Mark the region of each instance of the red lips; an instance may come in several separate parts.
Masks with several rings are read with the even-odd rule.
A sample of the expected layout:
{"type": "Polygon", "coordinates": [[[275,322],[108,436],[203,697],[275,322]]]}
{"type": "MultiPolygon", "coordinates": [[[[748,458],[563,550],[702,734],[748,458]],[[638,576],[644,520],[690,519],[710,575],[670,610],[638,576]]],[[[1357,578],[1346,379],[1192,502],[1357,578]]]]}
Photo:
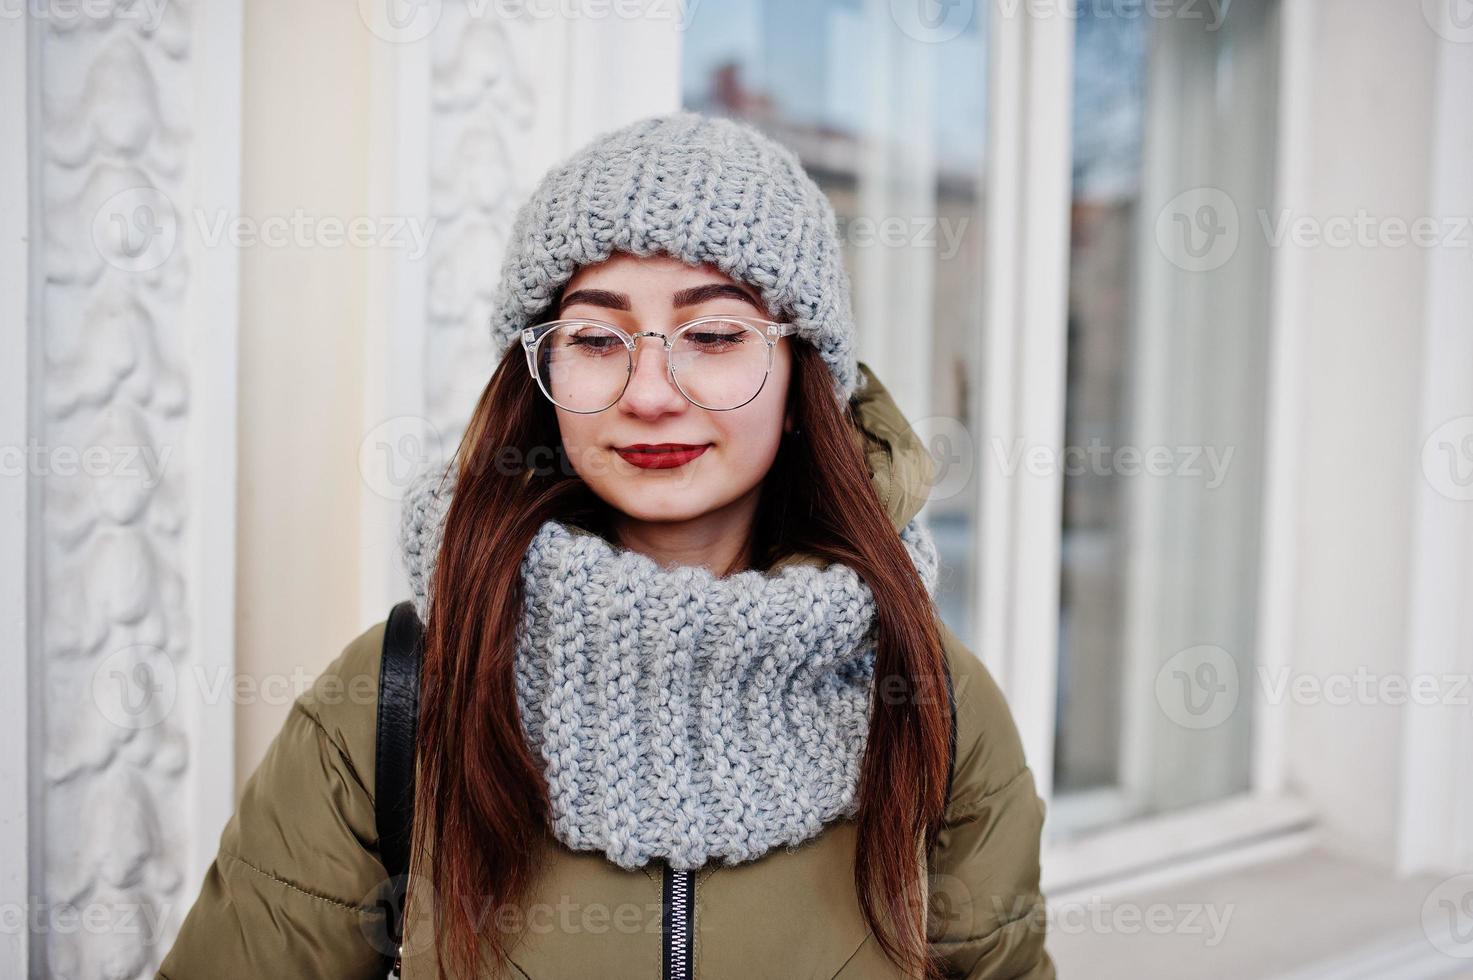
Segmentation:
{"type": "Polygon", "coordinates": [[[677,467],[696,458],[706,451],[710,446],[672,443],[652,444],[644,443],[615,448],[621,458],[638,467],[655,469],[677,467]]]}

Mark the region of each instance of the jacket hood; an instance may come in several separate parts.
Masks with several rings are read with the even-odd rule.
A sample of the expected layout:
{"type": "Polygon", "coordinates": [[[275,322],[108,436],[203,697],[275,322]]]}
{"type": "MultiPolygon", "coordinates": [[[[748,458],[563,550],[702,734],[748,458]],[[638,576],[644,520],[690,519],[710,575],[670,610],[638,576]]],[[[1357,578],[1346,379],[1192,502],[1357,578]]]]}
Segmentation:
{"type": "Polygon", "coordinates": [[[934,477],[934,462],[921,438],[912,428],[889,393],[867,365],[861,362],[860,371],[865,382],[855,397],[855,413],[860,424],[880,441],[880,445],[866,447],[866,456],[877,493],[898,532],[917,516],[928,498],[934,477]]]}
{"type": "MultiPolygon", "coordinates": [[[[852,434],[865,454],[873,486],[898,534],[917,516],[927,500],[934,475],[934,463],[925,446],[887,390],[867,364],[858,362],[862,383],[852,402],[857,423],[875,439],[866,441],[858,430],[852,434]]],[[[454,490],[454,475],[442,481],[454,460],[433,468],[414,482],[404,499],[401,517],[401,560],[422,618],[427,614],[428,591],[443,534],[444,519],[454,490]]],[[[790,564],[814,560],[798,553],[784,558],[773,565],[772,572],[790,564]]]]}

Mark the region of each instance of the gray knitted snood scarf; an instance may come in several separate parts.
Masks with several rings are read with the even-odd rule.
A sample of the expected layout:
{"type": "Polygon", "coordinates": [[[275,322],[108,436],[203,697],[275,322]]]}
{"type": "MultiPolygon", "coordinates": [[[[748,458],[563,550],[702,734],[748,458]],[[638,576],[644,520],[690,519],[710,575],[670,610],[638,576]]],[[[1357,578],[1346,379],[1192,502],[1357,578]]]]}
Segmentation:
{"type": "MultiPolygon", "coordinates": [[[[620,866],[633,870],[658,857],[679,869],[695,869],[714,858],[737,865],[779,846],[795,846],[819,834],[828,821],[857,814],[857,782],[867,735],[875,656],[872,593],[855,572],[842,564],[794,564],[769,574],[752,569],[721,578],[700,566],[660,566],[651,558],[551,520],[537,532],[521,566],[527,596],[517,654],[517,693],[524,735],[543,765],[551,796],[554,836],[574,851],[600,851],[620,866]]],[[[437,496],[438,472],[418,483],[405,502],[402,546],[416,604],[423,620],[453,481],[437,496]]],[[[935,594],[939,559],[929,531],[916,519],[900,535],[929,593],[935,594]]]]}

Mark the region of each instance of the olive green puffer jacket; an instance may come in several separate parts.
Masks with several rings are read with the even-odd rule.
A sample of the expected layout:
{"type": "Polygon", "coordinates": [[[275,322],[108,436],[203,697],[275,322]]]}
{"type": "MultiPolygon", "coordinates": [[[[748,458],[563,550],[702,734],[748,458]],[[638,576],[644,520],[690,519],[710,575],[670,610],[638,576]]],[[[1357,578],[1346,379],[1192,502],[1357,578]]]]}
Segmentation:
{"type": "MultiPolygon", "coordinates": [[[[386,872],[378,854],[374,804],[376,698],[384,622],[356,637],[296,702],[223,831],[217,856],[158,976],[167,980],[362,980],[384,976],[387,949],[381,894],[386,872]]],[[[598,978],[664,978],[665,948],[687,928],[692,941],[691,976],[697,980],[772,978],[896,978],[904,975],[885,957],[862,916],[853,883],[856,824],[838,819],[806,843],[731,867],[714,860],[696,873],[690,909],[662,901],[663,862],[627,871],[598,853],[570,851],[548,833],[544,869],[514,923],[490,909],[486,926],[518,929],[510,977],[543,980],[598,978]]],[[[1039,885],[1039,845],[1044,812],[1007,703],[983,664],[943,625],[958,722],[954,777],[944,828],[928,870],[928,934],[953,976],[985,980],[1053,978],[1055,969],[1045,948],[1044,915],[1039,885]]],[[[860,365],[867,382],[856,410],[862,425],[886,444],[868,454],[874,482],[898,531],[921,508],[932,476],[931,459],[869,367],[860,365]]],[[[438,978],[423,895],[427,878],[416,874],[411,884],[402,975],[410,980],[438,978]]]]}

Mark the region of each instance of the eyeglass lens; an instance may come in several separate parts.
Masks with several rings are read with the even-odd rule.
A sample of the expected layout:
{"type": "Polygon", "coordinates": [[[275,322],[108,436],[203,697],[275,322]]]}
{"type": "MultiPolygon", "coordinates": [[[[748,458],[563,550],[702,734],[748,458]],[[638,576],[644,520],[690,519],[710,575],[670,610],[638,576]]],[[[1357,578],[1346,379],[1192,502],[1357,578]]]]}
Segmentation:
{"type": "MultiPolygon", "coordinates": [[[[738,321],[708,321],[681,331],[673,340],[670,359],[677,386],[695,404],[715,411],[737,408],[754,398],[763,386],[768,370],[768,344],[758,329],[738,321]]],[[[560,325],[543,336],[537,350],[538,380],[547,396],[566,410],[585,413],[600,411],[614,404],[622,395],[633,366],[632,354],[619,333],[596,323],[582,322],[560,325]]]]}

